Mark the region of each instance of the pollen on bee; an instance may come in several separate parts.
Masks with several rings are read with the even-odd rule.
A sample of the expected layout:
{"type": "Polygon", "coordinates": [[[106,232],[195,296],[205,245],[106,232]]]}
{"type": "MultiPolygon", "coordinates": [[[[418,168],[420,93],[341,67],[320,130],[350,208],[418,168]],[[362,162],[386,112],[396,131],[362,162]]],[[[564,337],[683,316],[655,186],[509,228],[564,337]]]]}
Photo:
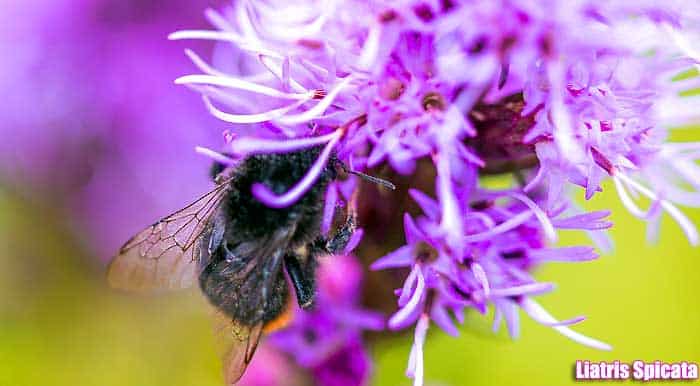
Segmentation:
{"type": "Polygon", "coordinates": [[[263,332],[266,334],[272,333],[285,327],[290,323],[293,317],[293,302],[289,301],[283,312],[279,314],[276,318],[266,323],[263,328],[263,332]]]}

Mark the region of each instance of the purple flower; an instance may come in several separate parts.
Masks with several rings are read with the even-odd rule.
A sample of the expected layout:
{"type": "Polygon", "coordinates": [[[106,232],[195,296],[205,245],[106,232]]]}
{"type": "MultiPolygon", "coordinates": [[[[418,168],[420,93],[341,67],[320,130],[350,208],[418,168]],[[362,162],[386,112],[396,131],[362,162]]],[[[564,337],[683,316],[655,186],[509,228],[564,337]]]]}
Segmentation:
{"type": "Polygon", "coordinates": [[[292,386],[300,386],[304,385],[303,378],[293,365],[293,361],[273,346],[265,342],[257,349],[254,357],[242,378],[238,383],[242,386],[277,386],[282,384],[292,386]]]}
{"type": "Polygon", "coordinates": [[[371,367],[371,362],[359,336],[356,335],[349,338],[347,342],[332,353],[323,361],[312,368],[312,372],[318,385],[329,386],[340,386],[363,385],[367,383],[368,377],[371,367]]]}
{"type": "MultiPolygon", "coordinates": [[[[649,222],[652,239],[661,214],[666,212],[680,225],[693,245],[700,241],[696,228],[676,205],[700,206],[700,144],[666,142],[672,126],[699,120],[696,98],[678,93],[700,86],[699,76],[673,80],[681,71],[700,67],[700,57],[692,35],[698,33],[697,4],[682,1],[669,3],[612,1],[604,4],[587,1],[434,1],[408,0],[395,3],[350,1],[323,3],[238,1],[221,13],[208,11],[207,16],[216,29],[179,31],[171,39],[204,39],[218,42],[211,65],[189,50],[187,54],[202,73],[176,79],[202,93],[206,108],[216,117],[231,124],[232,139],[226,146],[237,158],[256,153],[287,152],[320,144],[324,150],[305,176],[287,192],[278,195],[258,185],[252,189],[257,198],[271,207],[284,207],[296,202],[312,185],[332,155],[358,170],[388,164],[397,174],[412,175],[424,159],[434,173],[434,198],[415,189],[410,192],[423,214],[403,217],[406,244],[373,263],[373,269],[406,267],[410,273],[397,293],[399,310],[388,321],[392,330],[417,325],[408,373],[419,386],[423,380],[422,347],[431,321],[454,336],[468,308],[484,314],[490,306],[495,310],[494,329],[504,321],[512,337],[519,335],[519,309],[534,319],[585,345],[608,350],[609,345],[573,332],[568,326],[581,321],[582,316],[558,322],[535,302],[534,296],[553,289],[553,284],[536,282],[530,272],[545,262],[581,262],[598,257],[593,247],[554,247],[559,230],[584,230],[601,250],[609,250],[607,211],[586,213],[575,207],[573,193],[589,198],[602,191],[602,181],[611,180],[629,212],[649,222]],[[487,174],[515,175],[513,187],[501,190],[483,188],[479,178],[487,174]],[[636,200],[641,195],[651,202],[649,209],[640,209],[636,200]]],[[[357,192],[355,180],[330,185],[322,230],[328,231],[335,206],[351,200],[357,192]]],[[[314,325],[322,347],[334,347],[330,338],[344,329],[323,330],[337,322],[331,315],[313,313],[299,317],[301,325],[314,325]]],[[[304,346],[304,333],[298,327],[288,332],[286,350],[304,346]]],[[[299,360],[310,367],[322,360],[298,351],[299,360]]]]}
{"type": "Polygon", "coordinates": [[[455,322],[463,323],[464,311],[469,308],[485,314],[489,305],[495,308],[494,330],[505,320],[511,337],[518,337],[519,329],[517,309],[521,308],[536,321],[552,327],[573,340],[600,349],[610,349],[609,345],[571,331],[567,326],[584,320],[580,317],[558,322],[535,302],[531,297],[553,290],[552,283],[539,283],[527,272],[543,263],[552,261],[571,262],[587,261],[598,258],[592,247],[547,248],[545,240],[549,231],[551,238],[555,228],[572,229],[603,230],[613,225],[604,220],[608,212],[596,212],[560,218],[556,212],[552,221],[532,202],[518,193],[509,192],[497,194],[483,192],[478,210],[468,210],[462,218],[462,256],[456,256],[452,245],[446,242],[445,232],[437,221],[441,216],[437,202],[417,191],[412,191],[413,196],[427,215],[415,221],[407,214],[403,217],[407,244],[372,264],[373,269],[410,267],[411,271],[402,288],[397,291],[399,309],[390,319],[388,324],[391,329],[400,329],[416,323],[416,338],[409,362],[408,374],[415,374],[416,384],[421,384],[423,341],[430,319],[450,335],[459,335],[455,322]],[[506,199],[509,203],[502,206],[494,205],[498,199],[506,199]]]}
{"type": "Polygon", "coordinates": [[[206,1],[186,1],[92,0],[62,1],[31,0],[15,4],[3,4],[0,23],[8,27],[0,38],[0,87],[7,92],[0,109],[0,136],[0,171],[4,183],[18,185],[18,191],[41,199],[71,214],[71,224],[97,256],[107,259],[123,241],[145,224],[184,205],[209,187],[208,159],[191,151],[195,144],[212,146],[220,142],[221,135],[217,120],[202,111],[197,96],[172,86],[172,79],[189,65],[181,60],[181,48],[165,40],[174,25],[196,25],[202,23],[199,12],[206,1]]]}

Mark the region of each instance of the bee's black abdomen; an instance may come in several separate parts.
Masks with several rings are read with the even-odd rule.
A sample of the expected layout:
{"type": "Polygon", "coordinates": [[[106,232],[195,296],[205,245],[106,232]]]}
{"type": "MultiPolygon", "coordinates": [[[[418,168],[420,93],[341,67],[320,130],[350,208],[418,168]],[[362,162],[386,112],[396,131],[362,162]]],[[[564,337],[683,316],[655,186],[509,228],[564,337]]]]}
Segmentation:
{"type": "Polygon", "coordinates": [[[231,274],[227,261],[217,258],[218,262],[208,265],[200,275],[199,280],[200,287],[211,303],[227,315],[243,324],[252,326],[260,322],[267,323],[275,319],[285,310],[288,299],[288,287],[282,271],[278,271],[276,277],[272,278],[272,284],[269,294],[264,300],[261,296],[260,291],[261,282],[242,281],[237,280],[236,276],[231,274]]]}

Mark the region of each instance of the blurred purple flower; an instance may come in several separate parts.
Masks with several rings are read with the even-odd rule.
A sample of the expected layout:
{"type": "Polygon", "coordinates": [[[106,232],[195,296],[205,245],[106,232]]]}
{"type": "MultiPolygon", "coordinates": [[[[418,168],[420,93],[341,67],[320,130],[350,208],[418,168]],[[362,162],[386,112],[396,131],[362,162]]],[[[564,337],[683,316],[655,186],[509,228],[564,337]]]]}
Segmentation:
{"type": "Polygon", "coordinates": [[[304,311],[297,309],[292,325],[272,335],[272,344],[293,357],[298,364],[312,372],[318,386],[339,386],[364,385],[369,377],[371,365],[360,334],[365,330],[381,330],[384,325],[383,316],[359,307],[361,290],[362,268],[352,256],[330,256],[322,262],[318,270],[318,291],[316,307],[311,311],[304,311]]]}
{"type": "Polygon", "coordinates": [[[221,125],[202,109],[196,96],[172,85],[172,79],[192,66],[181,61],[181,47],[167,42],[167,35],[175,27],[202,23],[200,9],[211,2],[178,0],[174,2],[97,0],[61,1],[32,0],[25,2],[3,4],[0,14],[0,49],[3,59],[0,65],[0,87],[7,92],[0,109],[0,136],[0,177],[28,194],[46,197],[51,205],[71,212],[70,220],[94,251],[105,259],[127,238],[143,225],[186,204],[209,186],[207,171],[209,160],[191,151],[195,143],[212,146],[220,142],[221,125]]]}
{"type": "Polygon", "coordinates": [[[277,386],[282,384],[290,386],[299,386],[304,385],[302,377],[296,372],[292,360],[271,345],[264,342],[256,351],[256,354],[238,384],[242,386],[277,386]]]}

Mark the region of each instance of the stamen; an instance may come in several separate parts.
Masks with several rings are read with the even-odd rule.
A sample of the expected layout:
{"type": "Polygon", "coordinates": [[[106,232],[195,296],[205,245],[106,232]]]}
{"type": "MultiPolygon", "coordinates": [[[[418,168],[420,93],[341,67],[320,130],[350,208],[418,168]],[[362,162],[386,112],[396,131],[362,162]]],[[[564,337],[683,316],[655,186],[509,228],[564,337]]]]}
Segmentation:
{"type": "Polygon", "coordinates": [[[494,299],[491,301],[500,309],[503,314],[505,320],[509,335],[513,339],[519,338],[520,333],[520,319],[518,309],[516,304],[514,301],[507,299],[502,300],[494,299]]]}
{"type": "MultiPolygon", "coordinates": [[[[391,329],[395,330],[405,327],[403,326],[412,320],[411,316],[415,314],[423,298],[425,287],[425,281],[423,275],[420,271],[420,266],[415,266],[413,271],[417,270],[415,283],[416,287],[412,293],[412,295],[407,303],[388,320],[388,325],[391,329]]],[[[406,291],[405,287],[403,291],[406,291]]]]}
{"type": "Polygon", "coordinates": [[[211,40],[224,41],[239,44],[245,44],[246,40],[241,36],[235,32],[227,31],[201,30],[179,30],[168,35],[168,40],[177,40],[194,39],[211,40]]]}
{"type": "Polygon", "coordinates": [[[492,328],[493,333],[497,333],[499,329],[503,319],[503,315],[499,308],[495,307],[494,310],[494,316],[492,328]]]}
{"type": "Polygon", "coordinates": [[[421,287],[422,289],[422,284],[418,283],[418,282],[423,280],[420,268],[420,265],[414,264],[411,271],[404,282],[402,289],[400,291],[400,295],[397,301],[398,307],[403,307],[407,305],[415,294],[414,285],[418,288],[421,287]],[[419,280],[419,274],[421,277],[419,280]]]}
{"type": "Polygon", "coordinates": [[[263,139],[249,136],[236,138],[231,144],[232,151],[236,154],[247,155],[273,153],[285,153],[307,148],[327,143],[342,134],[341,130],[337,130],[328,134],[314,137],[308,137],[286,140],[263,139]]]}
{"type": "MultiPolygon", "coordinates": [[[[551,120],[554,127],[554,140],[560,150],[561,154],[566,154],[569,158],[571,163],[575,165],[584,158],[582,151],[576,142],[570,114],[566,110],[567,108],[560,93],[555,93],[550,94],[551,100],[551,107],[549,112],[551,116],[551,120]]],[[[550,84],[565,84],[564,80],[565,78],[563,66],[559,64],[548,66],[547,74],[550,84]]]]}
{"type": "Polygon", "coordinates": [[[318,104],[303,113],[296,115],[283,117],[277,120],[280,124],[291,125],[307,122],[323,114],[332,103],[340,92],[347,86],[352,79],[352,77],[348,76],[331,90],[318,104]]]}
{"type": "Polygon", "coordinates": [[[578,262],[594,260],[599,257],[598,256],[592,247],[578,246],[571,247],[549,248],[534,249],[529,252],[529,256],[538,262],[578,262]]]}
{"type": "Polygon", "coordinates": [[[299,63],[302,67],[308,71],[318,80],[324,81],[329,80],[330,71],[327,69],[314,63],[309,60],[304,58],[305,59],[298,59],[299,63]]]}
{"type": "Polygon", "coordinates": [[[523,187],[523,192],[527,193],[531,192],[535,187],[539,185],[544,178],[545,176],[545,168],[541,165],[540,165],[534,177],[529,181],[527,185],[523,187]]]}
{"type": "Polygon", "coordinates": [[[224,112],[215,107],[211,102],[210,98],[206,96],[203,96],[203,100],[206,107],[212,115],[221,120],[230,123],[245,124],[266,122],[278,118],[291,111],[299,107],[306,102],[305,100],[299,101],[287,106],[261,113],[251,114],[233,114],[224,112]]]}
{"type": "Polygon", "coordinates": [[[646,218],[648,212],[644,212],[641,208],[639,208],[636,204],[632,198],[622,182],[616,176],[613,180],[616,187],[616,190],[621,201],[628,211],[633,215],[640,218],[646,218]]]}
{"type": "Polygon", "coordinates": [[[182,40],[186,39],[201,40],[210,40],[234,43],[240,49],[260,55],[264,55],[280,59],[284,57],[276,52],[255,44],[251,44],[251,41],[236,33],[229,31],[195,30],[183,30],[172,33],[168,37],[169,40],[182,40]]]}
{"type": "Polygon", "coordinates": [[[534,320],[543,325],[551,327],[560,326],[568,326],[572,325],[577,324],[585,320],[587,318],[584,316],[579,316],[572,318],[560,321],[553,323],[543,320],[539,319],[536,319],[535,315],[530,315],[534,320]]]}
{"type": "Polygon", "coordinates": [[[233,30],[233,26],[217,11],[211,8],[207,8],[204,13],[207,20],[215,27],[221,30],[228,31],[233,30]]]}
{"type": "Polygon", "coordinates": [[[536,203],[526,196],[520,193],[510,193],[509,196],[522,202],[531,209],[534,214],[539,221],[541,225],[546,236],[550,242],[556,242],[557,236],[553,226],[547,215],[536,203]]]}
{"type": "Polygon", "coordinates": [[[464,236],[463,241],[466,243],[470,243],[487,240],[494,236],[505,232],[515,228],[526,222],[532,217],[533,213],[532,211],[527,211],[519,214],[484,232],[464,236]]]}
{"type": "Polygon", "coordinates": [[[175,84],[200,84],[217,86],[247,91],[258,94],[282,99],[303,100],[309,100],[314,95],[311,93],[288,93],[237,78],[229,76],[195,75],[186,75],[175,80],[175,84]]]}
{"type": "Polygon", "coordinates": [[[209,148],[197,146],[195,148],[195,152],[206,156],[216,161],[228,166],[232,166],[237,164],[241,161],[234,158],[229,157],[223,154],[210,149],[209,148]]]}
{"type": "Polygon", "coordinates": [[[482,212],[469,212],[465,213],[464,218],[466,220],[473,218],[479,221],[487,228],[491,228],[497,225],[496,224],[495,222],[491,217],[486,214],[482,212]]]}
{"type": "Polygon", "coordinates": [[[605,219],[612,213],[607,210],[590,212],[574,215],[570,217],[551,220],[554,226],[559,229],[575,229],[598,230],[609,229],[613,224],[605,219]]]}
{"type": "Polygon", "coordinates": [[[291,74],[290,76],[291,71],[290,66],[291,66],[290,59],[289,57],[285,57],[282,63],[282,85],[284,89],[284,90],[288,90],[290,86],[291,74]]]}
{"type": "Polygon", "coordinates": [[[424,369],[423,360],[423,347],[429,325],[429,316],[423,313],[416,324],[414,339],[414,344],[412,347],[407,370],[406,375],[414,379],[413,386],[423,386],[424,369]]]}
{"type": "Polygon", "coordinates": [[[309,91],[298,82],[290,75],[287,81],[285,83],[282,66],[275,63],[273,63],[271,59],[265,56],[259,56],[259,62],[274,76],[281,82],[290,86],[294,90],[300,93],[306,93],[309,91]]]}
{"type": "MultiPolygon", "coordinates": [[[[667,211],[670,216],[675,219],[692,245],[697,245],[700,240],[697,229],[691,221],[675,206],[666,200],[662,199],[655,193],[622,173],[618,173],[614,176],[614,180],[620,179],[635,190],[644,195],[653,201],[658,201],[662,208],[667,211]]],[[[618,187],[618,191],[620,191],[619,186],[620,184],[616,182],[616,187],[618,187]]]]}
{"type": "Polygon", "coordinates": [[[461,220],[459,216],[460,211],[459,206],[452,187],[452,174],[449,159],[444,155],[439,156],[433,155],[434,161],[437,171],[437,189],[441,203],[441,217],[440,226],[444,229],[449,230],[450,234],[455,235],[463,235],[461,220]]]}
{"type": "Polygon", "coordinates": [[[700,51],[696,50],[683,34],[678,32],[671,26],[667,24],[663,24],[663,27],[666,31],[672,38],[674,42],[688,57],[692,58],[695,62],[695,68],[700,71],[700,51]]]}
{"type": "Polygon", "coordinates": [[[552,291],[554,288],[554,284],[550,283],[534,283],[532,284],[527,284],[523,285],[504,288],[492,289],[491,294],[492,297],[510,297],[526,295],[536,295],[541,294],[552,291]]]}
{"type": "Polygon", "coordinates": [[[544,322],[543,324],[549,325],[560,333],[577,342],[597,349],[610,351],[612,347],[605,343],[578,333],[565,326],[559,325],[562,323],[550,315],[544,308],[534,301],[526,297],[520,301],[520,305],[527,314],[531,316],[534,320],[544,322]]]}
{"type": "Polygon", "coordinates": [[[361,69],[367,70],[373,67],[379,52],[382,28],[380,24],[376,24],[369,28],[369,31],[364,43],[357,65],[361,69]]]}
{"type": "Polygon", "coordinates": [[[210,75],[217,76],[228,76],[228,75],[215,69],[207,63],[193,51],[189,49],[185,49],[185,54],[193,63],[198,68],[203,72],[210,75]]]}
{"type": "Polygon", "coordinates": [[[489,297],[491,292],[489,283],[487,275],[485,271],[481,265],[477,263],[472,263],[471,268],[473,274],[477,281],[479,282],[483,289],[484,295],[487,299],[489,297]]]}
{"type": "Polygon", "coordinates": [[[280,10],[279,7],[272,7],[261,2],[256,3],[254,9],[251,5],[252,10],[261,15],[264,21],[253,19],[259,29],[261,23],[264,22],[264,29],[278,39],[283,41],[292,42],[307,37],[316,35],[320,32],[327,21],[329,16],[334,11],[334,2],[330,1],[328,2],[323,2],[323,7],[313,21],[297,19],[290,22],[289,17],[298,12],[284,12],[284,9],[280,10]]]}

